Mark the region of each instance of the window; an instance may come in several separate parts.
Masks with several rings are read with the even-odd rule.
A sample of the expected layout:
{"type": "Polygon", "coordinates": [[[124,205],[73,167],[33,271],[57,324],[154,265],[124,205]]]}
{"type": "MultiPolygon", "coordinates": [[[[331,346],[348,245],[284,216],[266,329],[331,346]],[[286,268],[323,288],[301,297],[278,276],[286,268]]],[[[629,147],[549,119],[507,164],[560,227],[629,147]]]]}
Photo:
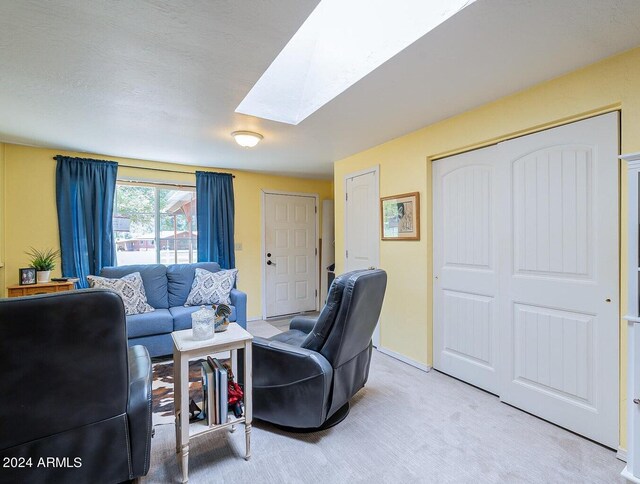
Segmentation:
{"type": "Polygon", "coordinates": [[[114,229],[118,265],[163,263],[161,264],[188,263],[197,261],[196,195],[195,188],[177,187],[162,187],[150,185],[119,182],[116,187],[116,197],[114,229]]]}

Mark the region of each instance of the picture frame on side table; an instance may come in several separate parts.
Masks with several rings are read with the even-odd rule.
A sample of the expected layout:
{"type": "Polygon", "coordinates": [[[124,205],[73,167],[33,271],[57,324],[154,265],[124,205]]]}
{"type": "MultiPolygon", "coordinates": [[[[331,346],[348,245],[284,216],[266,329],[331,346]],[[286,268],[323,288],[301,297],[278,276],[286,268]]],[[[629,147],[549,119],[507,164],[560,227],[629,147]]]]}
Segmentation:
{"type": "Polygon", "coordinates": [[[19,285],[33,285],[37,283],[36,274],[36,268],[19,268],[19,285]]]}
{"type": "Polygon", "coordinates": [[[420,240],[420,207],[419,192],[412,192],[403,194],[385,197],[381,198],[381,228],[382,240],[387,241],[414,240],[420,240]]]}

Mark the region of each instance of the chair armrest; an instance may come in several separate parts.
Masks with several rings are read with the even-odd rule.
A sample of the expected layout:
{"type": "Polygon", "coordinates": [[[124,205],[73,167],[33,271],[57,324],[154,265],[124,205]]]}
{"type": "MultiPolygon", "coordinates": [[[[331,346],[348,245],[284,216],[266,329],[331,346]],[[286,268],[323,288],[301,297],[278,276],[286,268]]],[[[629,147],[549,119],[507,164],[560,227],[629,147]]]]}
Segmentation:
{"type": "Polygon", "coordinates": [[[152,418],[152,367],[148,351],[145,346],[137,345],[128,349],[129,371],[129,395],[127,407],[127,414],[130,438],[132,479],[146,475],[149,469],[150,457],[152,418]]]}
{"type": "Polygon", "coordinates": [[[290,329],[299,330],[307,334],[311,332],[317,321],[317,317],[295,316],[290,322],[290,329]]]}
{"type": "Polygon", "coordinates": [[[230,299],[231,303],[236,309],[236,323],[242,327],[246,329],[247,319],[247,294],[237,289],[233,288],[230,293],[230,299]]]}
{"type": "Polygon", "coordinates": [[[262,387],[290,385],[321,375],[326,375],[327,390],[332,378],[333,369],[330,363],[320,354],[314,351],[254,336],[253,343],[253,387],[262,387]]]}
{"type": "Polygon", "coordinates": [[[331,387],[333,379],[333,368],[323,356],[311,350],[261,338],[253,337],[253,379],[254,417],[287,427],[308,428],[320,426],[326,418],[330,403],[331,387]]]}

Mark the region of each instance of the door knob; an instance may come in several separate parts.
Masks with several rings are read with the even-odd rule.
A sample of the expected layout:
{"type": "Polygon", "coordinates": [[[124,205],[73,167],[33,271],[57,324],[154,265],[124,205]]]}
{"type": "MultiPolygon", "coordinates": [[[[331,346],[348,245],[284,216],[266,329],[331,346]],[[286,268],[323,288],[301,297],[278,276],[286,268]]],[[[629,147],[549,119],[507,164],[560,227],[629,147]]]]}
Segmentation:
{"type": "Polygon", "coordinates": [[[271,257],[271,253],[267,253],[267,255],[266,253],[267,257],[271,257]]]}
{"type": "Polygon", "coordinates": [[[267,265],[273,265],[275,266],[276,264],[270,260],[268,260],[267,263],[267,265]]]}
{"type": "Polygon", "coordinates": [[[605,301],[609,303],[611,302],[611,299],[610,298],[606,298],[606,300],[605,301]]]}

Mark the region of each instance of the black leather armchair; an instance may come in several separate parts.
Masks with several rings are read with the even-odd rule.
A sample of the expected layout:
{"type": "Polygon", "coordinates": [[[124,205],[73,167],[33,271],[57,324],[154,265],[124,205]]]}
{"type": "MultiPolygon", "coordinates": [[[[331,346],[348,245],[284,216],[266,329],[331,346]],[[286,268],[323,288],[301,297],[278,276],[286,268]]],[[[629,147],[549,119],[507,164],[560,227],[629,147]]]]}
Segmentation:
{"type": "Polygon", "coordinates": [[[309,430],[326,428],[336,424],[348,414],[348,401],[363,387],[367,380],[372,349],[371,339],[379,317],[386,287],[387,276],[383,270],[365,270],[342,274],[333,281],[325,305],[317,319],[298,317],[292,320],[290,330],[269,339],[253,338],[253,392],[255,417],[285,427],[309,430]]]}
{"type": "Polygon", "coordinates": [[[140,345],[128,349],[123,302],[114,292],[101,290],[82,290],[48,295],[0,300],[0,373],[0,463],[9,462],[9,467],[0,467],[0,482],[30,482],[118,483],[145,475],[149,468],[151,429],[151,362],[146,348],[140,345]]]}

